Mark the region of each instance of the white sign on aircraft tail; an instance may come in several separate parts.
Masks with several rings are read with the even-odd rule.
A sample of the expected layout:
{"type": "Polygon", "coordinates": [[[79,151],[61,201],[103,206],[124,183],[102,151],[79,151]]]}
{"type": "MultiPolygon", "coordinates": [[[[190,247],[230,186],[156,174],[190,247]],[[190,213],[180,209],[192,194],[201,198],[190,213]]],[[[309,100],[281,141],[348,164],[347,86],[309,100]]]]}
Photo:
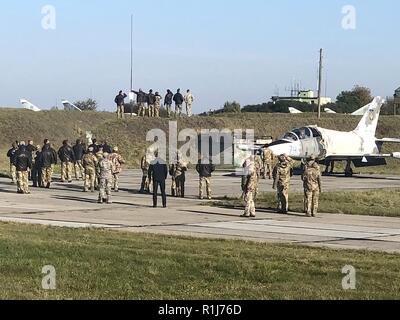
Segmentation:
{"type": "Polygon", "coordinates": [[[62,103],[64,107],[64,110],[67,111],[78,111],[82,112],[82,110],[73,104],[71,103],[67,100],[63,100],[62,103]]]}
{"type": "Polygon", "coordinates": [[[38,112],[42,110],[40,109],[31,103],[27,100],[25,99],[21,99],[20,102],[23,108],[29,110],[36,112],[38,112]]]}

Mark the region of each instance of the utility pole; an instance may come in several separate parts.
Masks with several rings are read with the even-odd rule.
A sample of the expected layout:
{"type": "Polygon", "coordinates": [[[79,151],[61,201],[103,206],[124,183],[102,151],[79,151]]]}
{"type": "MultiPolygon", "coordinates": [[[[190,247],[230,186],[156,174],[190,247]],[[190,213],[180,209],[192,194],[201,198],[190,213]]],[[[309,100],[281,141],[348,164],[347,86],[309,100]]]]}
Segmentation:
{"type": "Polygon", "coordinates": [[[130,90],[133,90],[133,13],[131,16],[131,37],[130,42],[131,40],[131,46],[130,69],[130,90]]]}
{"type": "MultiPolygon", "coordinates": [[[[131,45],[130,52],[131,50],[130,57],[130,90],[129,94],[130,96],[133,95],[133,55],[133,14],[131,14],[131,35],[130,39],[131,45]]],[[[133,96],[130,102],[131,104],[131,117],[133,117],[133,96]]]]}
{"type": "Polygon", "coordinates": [[[322,81],[323,63],[323,50],[321,47],[320,52],[320,57],[319,68],[319,72],[318,91],[318,119],[321,119],[321,103],[322,85],[322,81]]]}

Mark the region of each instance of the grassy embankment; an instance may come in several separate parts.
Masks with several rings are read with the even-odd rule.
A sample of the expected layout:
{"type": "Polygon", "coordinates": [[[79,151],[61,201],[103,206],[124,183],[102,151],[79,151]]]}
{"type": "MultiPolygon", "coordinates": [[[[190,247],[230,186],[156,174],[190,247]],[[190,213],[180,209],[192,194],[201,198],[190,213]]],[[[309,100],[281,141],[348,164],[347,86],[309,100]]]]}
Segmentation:
{"type": "Polygon", "coordinates": [[[287,245],[276,245],[224,240],[210,240],[179,237],[122,233],[110,231],[54,228],[28,225],[0,224],[0,299],[399,299],[400,285],[400,255],[358,251],[335,250],[287,245]],[[342,287],[342,267],[352,265],[357,271],[357,290],[344,291],[342,287]],[[49,264],[56,268],[56,291],[46,291],[42,289],[42,267],[49,264]]]}
{"type": "MultiPolygon", "coordinates": [[[[130,167],[138,167],[139,162],[146,144],[146,135],[149,130],[156,128],[164,130],[168,134],[168,119],[154,119],[128,118],[124,121],[117,121],[113,113],[102,112],[94,113],[82,113],[58,111],[48,111],[36,113],[25,110],[1,109],[0,114],[0,171],[4,172],[8,171],[8,161],[5,154],[13,141],[33,139],[36,143],[41,144],[44,138],[50,138],[58,147],[65,138],[73,142],[79,137],[83,136],[86,131],[91,131],[100,140],[106,139],[113,145],[119,146],[130,167]]],[[[308,125],[319,125],[326,128],[349,131],[355,128],[361,118],[344,115],[325,115],[319,122],[313,114],[290,115],[286,114],[254,114],[244,113],[206,117],[183,118],[179,123],[178,129],[192,128],[196,130],[205,129],[254,129],[257,136],[266,135],[276,137],[282,136],[286,132],[293,128],[308,125]]],[[[398,126],[399,117],[387,117],[383,116],[379,124],[377,137],[400,137],[400,132],[398,126]]],[[[355,172],[374,173],[383,173],[400,174],[400,167],[398,161],[389,159],[389,165],[385,167],[377,167],[358,170],[355,172]]],[[[396,151],[396,146],[388,146],[388,149],[396,151]]]]}

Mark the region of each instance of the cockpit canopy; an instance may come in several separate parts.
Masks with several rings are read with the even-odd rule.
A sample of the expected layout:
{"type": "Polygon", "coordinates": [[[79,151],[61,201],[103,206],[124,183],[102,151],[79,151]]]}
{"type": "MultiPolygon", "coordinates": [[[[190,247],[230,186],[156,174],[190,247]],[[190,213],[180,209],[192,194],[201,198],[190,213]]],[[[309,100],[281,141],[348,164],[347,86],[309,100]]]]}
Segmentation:
{"type": "Polygon", "coordinates": [[[302,127],[304,128],[295,129],[291,132],[287,133],[283,138],[284,140],[295,141],[304,140],[314,138],[321,137],[320,133],[316,128],[312,127],[302,127]]]}

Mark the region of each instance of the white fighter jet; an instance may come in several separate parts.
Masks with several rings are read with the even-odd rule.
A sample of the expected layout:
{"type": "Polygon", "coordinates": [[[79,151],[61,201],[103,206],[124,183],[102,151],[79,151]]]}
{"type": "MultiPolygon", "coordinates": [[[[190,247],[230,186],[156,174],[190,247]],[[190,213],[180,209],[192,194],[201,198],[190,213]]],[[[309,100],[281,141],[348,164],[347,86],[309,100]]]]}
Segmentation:
{"type": "Polygon", "coordinates": [[[282,154],[286,154],[296,160],[302,160],[315,156],[323,163],[327,164],[331,161],[347,161],[346,173],[347,177],[352,175],[351,165],[352,163],[357,167],[362,167],[386,165],[386,158],[393,158],[400,159],[400,152],[395,152],[388,154],[382,154],[382,147],[384,143],[400,143],[400,139],[392,138],[376,139],[376,131],[382,105],[384,104],[384,99],[380,97],[376,97],[368,106],[365,110],[363,117],[356,129],[350,132],[337,131],[321,128],[317,126],[309,126],[293,130],[285,135],[283,138],[266,146],[277,156],[282,154]]]}
{"type": "Polygon", "coordinates": [[[20,102],[23,108],[29,110],[36,112],[38,112],[42,110],[40,109],[36,106],[27,100],[25,99],[21,99],[20,102]]]}

